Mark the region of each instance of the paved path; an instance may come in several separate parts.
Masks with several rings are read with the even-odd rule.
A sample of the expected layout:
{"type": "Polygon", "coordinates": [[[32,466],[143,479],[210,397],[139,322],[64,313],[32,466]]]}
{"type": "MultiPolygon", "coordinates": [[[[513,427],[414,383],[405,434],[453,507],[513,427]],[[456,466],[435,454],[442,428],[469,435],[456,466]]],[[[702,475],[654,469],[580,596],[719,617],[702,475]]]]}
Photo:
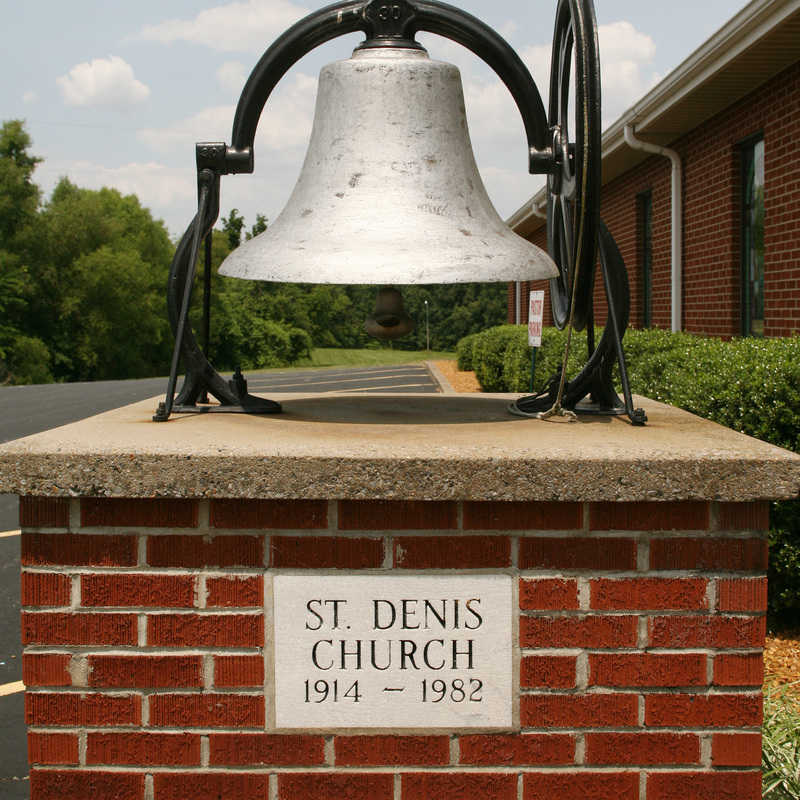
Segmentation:
{"type": "MultiPolygon", "coordinates": [[[[0,495],[0,799],[5,800],[22,800],[29,797],[24,711],[24,694],[20,691],[21,665],[19,581],[19,536],[13,532],[18,526],[18,503],[15,495],[0,495]]],[[[0,387],[0,443],[70,423],[124,405],[162,394],[166,387],[166,378],[12,387],[0,387]]],[[[434,393],[440,390],[423,363],[383,367],[285,370],[248,374],[248,391],[264,395],[301,392],[434,393]]]]}

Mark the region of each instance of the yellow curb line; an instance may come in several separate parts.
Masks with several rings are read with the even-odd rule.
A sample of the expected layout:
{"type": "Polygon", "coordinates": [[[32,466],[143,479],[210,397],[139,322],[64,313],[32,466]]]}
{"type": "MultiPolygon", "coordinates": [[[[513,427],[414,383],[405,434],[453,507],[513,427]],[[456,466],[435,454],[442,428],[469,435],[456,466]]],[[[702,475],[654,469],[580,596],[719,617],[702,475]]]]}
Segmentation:
{"type": "Polygon", "coordinates": [[[25,684],[21,681],[16,681],[16,682],[0,685],[0,697],[14,694],[25,691],[25,684]]]}

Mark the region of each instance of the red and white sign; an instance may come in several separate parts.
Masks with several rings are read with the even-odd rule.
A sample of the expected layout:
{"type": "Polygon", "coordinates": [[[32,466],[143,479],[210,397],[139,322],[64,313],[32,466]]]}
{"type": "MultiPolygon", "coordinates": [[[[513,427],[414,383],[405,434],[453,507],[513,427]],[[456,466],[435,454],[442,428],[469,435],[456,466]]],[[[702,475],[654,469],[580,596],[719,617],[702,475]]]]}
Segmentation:
{"type": "Polygon", "coordinates": [[[528,323],[528,334],[529,346],[534,347],[540,347],[542,342],[543,315],[544,305],[544,290],[539,290],[530,292],[528,323]]]}

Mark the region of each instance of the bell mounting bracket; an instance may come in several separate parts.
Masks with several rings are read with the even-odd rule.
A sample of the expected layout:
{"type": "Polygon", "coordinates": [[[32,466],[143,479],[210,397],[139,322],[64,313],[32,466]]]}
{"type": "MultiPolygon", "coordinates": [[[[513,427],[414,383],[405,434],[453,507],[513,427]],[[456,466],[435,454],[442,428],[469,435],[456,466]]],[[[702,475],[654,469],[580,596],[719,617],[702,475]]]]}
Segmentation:
{"type": "MultiPolygon", "coordinates": [[[[570,145],[557,147],[553,114],[547,114],[538,89],[527,68],[512,47],[489,26],[459,8],[434,0],[343,0],[312,13],[288,29],[264,53],[245,84],[236,109],[230,145],[220,142],[197,143],[198,211],[178,245],[170,269],[167,294],[168,312],[175,342],[166,396],[152,419],[166,422],[173,412],[196,413],[216,412],[277,413],[282,409],[278,403],[248,394],[246,382],[238,369],[230,381],[224,380],[209,361],[211,250],[211,233],[219,215],[220,176],[254,172],[254,139],[263,108],[279,81],[300,58],[330,40],[359,31],[367,37],[360,47],[399,47],[420,48],[414,37],[420,31],[438,34],[466,47],[492,68],[509,90],[521,114],[528,142],[528,169],[533,174],[558,175],[569,160],[570,145]],[[205,243],[204,265],[203,346],[197,340],[188,317],[201,243],[205,243]],[[181,390],[175,395],[179,363],[184,363],[186,374],[181,390]],[[208,405],[208,395],[214,395],[220,405],[208,405]]],[[[568,0],[569,7],[588,6],[595,24],[591,0],[568,0]]],[[[581,233],[593,243],[598,231],[596,223],[581,233]]],[[[559,15],[567,0],[559,0],[559,15]]],[[[584,44],[578,39],[578,56],[584,44]]],[[[599,117],[592,123],[599,127],[599,117]]],[[[593,33],[596,48],[596,29],[593,33]]]]}

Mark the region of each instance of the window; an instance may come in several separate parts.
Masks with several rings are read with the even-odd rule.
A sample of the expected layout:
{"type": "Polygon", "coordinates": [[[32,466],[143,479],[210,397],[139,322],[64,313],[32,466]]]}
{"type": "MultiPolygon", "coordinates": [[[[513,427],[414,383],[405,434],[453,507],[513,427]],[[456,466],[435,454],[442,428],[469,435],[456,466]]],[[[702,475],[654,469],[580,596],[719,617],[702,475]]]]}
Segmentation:
{"type": "Polygon", "coordinates": [[[637,195],[637,246],[639,258],[640,296],[640,314],[641,324],[644,329],[652,326],[652,195],[651,190],[637,195]]]}
{"type": "Polygon", "coordinates": [[[763,137],[746,142],[742,147],[742,329],[744,336],[763,336],[764,332],[764,146],[763,137]]]}

